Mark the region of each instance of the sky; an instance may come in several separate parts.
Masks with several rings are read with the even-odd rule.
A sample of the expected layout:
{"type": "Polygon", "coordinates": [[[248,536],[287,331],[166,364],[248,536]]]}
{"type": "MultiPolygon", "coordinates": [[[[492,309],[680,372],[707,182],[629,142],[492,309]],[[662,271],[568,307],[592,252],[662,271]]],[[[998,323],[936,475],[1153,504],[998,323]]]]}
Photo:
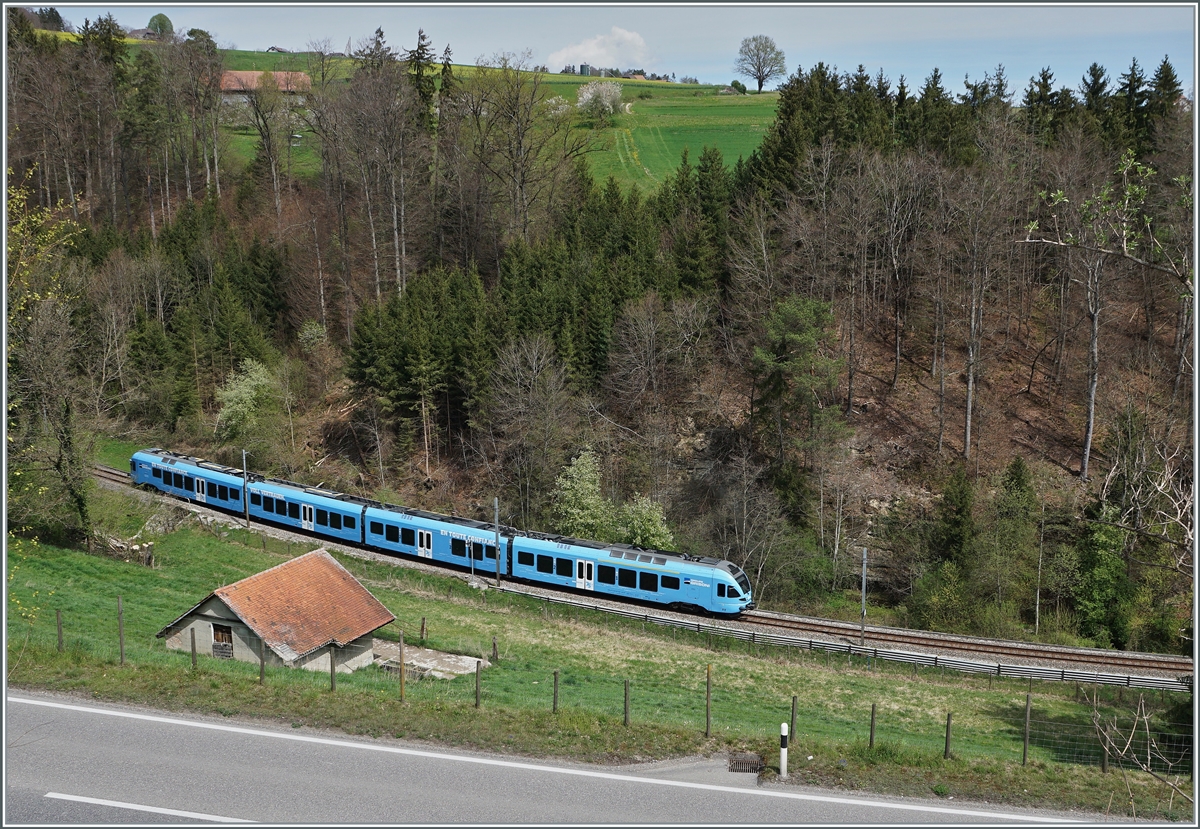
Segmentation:
{"type": "Polygon", "coordinates": [[[81,5],[55,4],[63,17],[77,27],[110,12],[125,28],[144,28],[154,13],[166,13],[178,33],[194,27],[207,30],[221,47],[263,51],[272,45],[300,52],[311,43],[327,39],[334,52],[355,47],[381,26],[388,43],[396,48],[415,46],[418,28],[424,30],[438,54],[449,44],[454,62],[470,64],[498,53],[531,51],[531,64],[545,64],[551,72],[579,63],[693,77],[704,83],[730,83],[740,41],[753,35],[768,34],[785,54],[788,74],[822,63],[853,72],[861,63],[873,77],[881,68],[894,85],[902,75],[914,89],[937,67],[949,92],[963,92],[965,78],[978,81],[1001,65],[1016,96],[1043,67],[1051,68],[1058,86],[1076,87],[1093,61],[1105,67],[1114,85],[1136,58],[1149,78],[1167,55],[1187,94],[1195,98],[1196,8],[1193,4],[856,4],[503,4],[325,4],[309,3],[168,5],[144,4],[81,5]]]}

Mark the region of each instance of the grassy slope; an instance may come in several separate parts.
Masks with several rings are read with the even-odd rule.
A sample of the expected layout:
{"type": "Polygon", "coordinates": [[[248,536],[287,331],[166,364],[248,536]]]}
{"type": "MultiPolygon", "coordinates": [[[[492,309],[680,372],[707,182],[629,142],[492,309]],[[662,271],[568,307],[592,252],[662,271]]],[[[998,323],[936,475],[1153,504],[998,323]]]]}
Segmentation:
{"type": "MultiPolygon", "coordinates": [[[[1103,810],[1113,789],[1125,800],[1124,782],[1097,769],[1052,762],[1053,756],[1035,747],[1030,767],[1020,767],[1020,720],[1026,688],[1020,681],[988,682],[987,678],[928,672],[915,679],[907,666],[847,666],[845,659],[759,649],[729,639],[708,644],[698,636],[591,613],[546,607],[526,598],[473,592],[456,579],[347,558],[341,559],[399,619],[379,634],[395,639],[401,626],[412,643],[424,617],[429,627],[427,646],[450,652],[485,656],[495,636],[502,658],[484,674],[484,715],[473,707],[473,679],[409,682],[406,704],[399,705],[395,683],[374,667],[339,680],[337,694],[330,694],[325,676],[277,668],[260,689],[256,666],[202,659],[199,673],[191,673],[186,655],[167,652],[153,634],[216,587],[278,563],[301,550],[273,540],[264,552],[258,535],[237,530],[209,531],[193,527],[158,536],[155,569],[20,540],[9,539],[9,684],[77,692],[162,708],[272,718],[363,734],[414,737],[492,750],[595,761],[628,761],[734,749],[756,750],[773,763],[778,723],[787,718],[792,693],[800,697],[793,769],[795,781],[930,796],[932,792],[998,802],[1103,810]],[[713,665],[713,739],[703,737],[705,668],[713,665]],[[127,665],[116,665],[116,595],[123,597],[127,665]],[[634,729],[621,727],[622,680],[632,680],[634,729]],[[955,757],[941,759],[943,717],[954,711],[955,757]],[[864,745],[871,703],[880,707],[876,750],[864,745]],[[561,670],[560,715],[548,713],[554,669],[561,670]],[[66,653],[55,651],[55,609],[63,610],[66,653]]],[[[147,521],[154,509],[124,495],[104,490],[97,494],[96,511],[113,531],[129,536],[147,521]]],[[[1069,687],[1047,684],[1034,690],[1037,718],[1081,726],[1089,721],[1090,709],[1071,700],[1069,687]]],[[[1155,808],[1161,790],[1138,774],[1131,778],[1142,815],[1155,808]]]]}

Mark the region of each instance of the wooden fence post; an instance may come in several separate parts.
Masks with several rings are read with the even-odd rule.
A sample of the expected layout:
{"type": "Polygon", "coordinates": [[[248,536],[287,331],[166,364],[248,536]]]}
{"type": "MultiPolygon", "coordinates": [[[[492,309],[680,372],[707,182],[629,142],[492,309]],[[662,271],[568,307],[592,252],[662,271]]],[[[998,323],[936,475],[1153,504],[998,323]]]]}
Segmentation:
{"type": "Polygon", "coordinates": [[[264,683],[265,673],[265,652],[266,648],[265,641],[260,638],[260,661],[259,684],[261,687],[264,683]]]}
{"type": "Polygon", "coordinates": [[[708,663],[706,671],[706,719],[705,738],[711,737],[711,684],[712,674],[711,663],[708,663]]]}
{"type": "Polygon", "coordinates": [[[553,702],[552,713],[557,714],[559,697],[559,672],[556,668],[553,673],[553,702]]]}
{"type": "Polygon", "coordinates": [[[405,700],[405,686],[406,672],[404,660],[404,636],[402,630],[399,637],[399,669],[400,691],[400,700],[403,704],[405,700]]]}
{"type": "Polygon", "coordinates": [[[492,663],[495,664],[498,660],[498,653],[497,640],[495,636],[493,636],[492,641],[492,663]]]}
{"type": "Polygon", "coordinates": [[[481,660],[477,660],[475,678],[475,707],[478,709],[481,703],[481,660]]]}
{"type": "Polygon", "coordinates": [[[630,724],[630,684],[628,678],[624,682],[624,724],[627,728],[630,724]]]}
{"type": "Polygon", "coordinates": [[[117,599],[119,642],[119,660],[121,665],[124,665],[125,660],[124,655],[123,615],[123,608],[122,597],[118,594],[117,599]]]}
{"type": "Polygon", "coordinates": [[[870,725],[869,748],[873,749],[875,741],[876,719],[876,703],[872,703],[870,725]]]}
{"type": "Polygon", "coordinates": [[[329,647],[330,669],[330,674],[331,692],[336,691],[336,668],[335,647],[332,643],[329,647]]]}
{"type": "Polygon", "coordinates": [[[948,712],[946,722],[944,759],[950,759],[951,743],[951,732],[952,712],[948,712]]]}
{"type": "Polygon", "coordinates": [[[797,703],[798,699],[797,695],[793,695],[792,700],[789,735],[790,734],[794,736],[796,732],[797,703]]]}
{"type": "Polygon", "coordinates": [[[192,669],[195,670],[197,666],[197,655],[195,635],[195,628],[191,626],[190,630],[191,648],[191,655],[192,669]]]}
{"type": "Polygon", "coordinates": [[[1026,766],[1027,762],[1029,744],[1030,726],[1031,702],[1031,695],[1027,694],[1026,699],[1024,729],[1022,761],[1022,766],[1026,766]]]}
{"type": "Polygon", "coordinates": [[[62,616],[61,609],[56,609],[57,629],[57,649],[60,654],[64,649],[63,639],[62,616]]]}
{"type": "Polygon", "coordinates": [[[421,619],[420,640],[423,642],[426,638],[426,617],[422,617],[421,619]]]}

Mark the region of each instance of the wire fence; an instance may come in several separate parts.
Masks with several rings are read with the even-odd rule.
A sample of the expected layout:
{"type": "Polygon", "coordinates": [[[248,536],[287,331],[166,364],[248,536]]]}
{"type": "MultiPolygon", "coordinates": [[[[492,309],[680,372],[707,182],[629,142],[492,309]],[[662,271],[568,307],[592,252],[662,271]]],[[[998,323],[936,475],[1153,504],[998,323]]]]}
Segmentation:
{"type": "MultiPolygon", "coordinates": [[[[802,751],[806,741],[897,746],[926,755],[944,752],[958,756],[1124,768],[1145,767],[1171,776],[1193,773],[1193,725],[1161,722],[1161,713],[1139,720],[1131,714],[1109,734],[1109,744],[1125,751],[1107,753],[1085,707],[1075,715],[1051,719],[1034,707],[985,705],[980,710],[932,711],[890,703],[886,709],[826,706],[818,716],[808,704],[797,713],[797,694],[789,689],[757,687],[743,676],[723,676],[713,683],[711,674],[668,665],[630,681],[603,671],[568,665],[556,670],[536,662],[501,658],[484,671],[482,658],[475,672],[438,680],[410,666],[404,674],[377,663],[345,675],[214,657],[212,653],[169,650],[151,634],[126,638],[123,617],[113,623],[89,624],[82,633],[67,625],[30,627],[9,639],[9,671],[36,652],[58,651],[70,661],[128,662],[190,672],[195,664],[210,676],[241,682],[257,677],[270,685],[288,684],[307,692],[367,692],[420,704],[509,708],[579,714],[626,723],[651,723],[718,734],[777,735],[780,722],[790,722],[793,744],[802,751]],[[952,729],[948,712],[957,720],[952,729]]],[[[796,651],[783,646],[762,645],[774,656],[827,669],[861,669],[945,684],[948,678],[942,668],[897,665],[852,653],[796,651]]],[[[709,643],[717,652],[732,647],[733,639],[709,643]]],[[[962,674],[957,682],[976,685],[984,679],[962,674]]],[[[745,642],[748,652],[756,652],[757,643],[745,642]]],[[[677,636],[706,636],[702,630],[677,636]]]]}

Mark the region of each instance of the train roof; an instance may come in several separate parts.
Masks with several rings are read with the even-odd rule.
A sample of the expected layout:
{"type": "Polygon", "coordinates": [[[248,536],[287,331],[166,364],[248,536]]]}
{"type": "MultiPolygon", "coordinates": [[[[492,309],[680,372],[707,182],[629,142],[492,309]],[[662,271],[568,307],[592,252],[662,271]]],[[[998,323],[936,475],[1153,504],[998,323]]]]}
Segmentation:
{"type": "MultiPolygon", "coordinates": [[[[144,454],[153,455],[162,459],[164,463],[171,466],[183,464],[238,477],[243,477],[243,470],[210,461],[165,450],[155,448],[151,449],[139,450],[133,455],[144,454]]],[[[255,475],[251,475],[252,480],[255,475]]]]}
{"type": "MultiPolygon", "coordinates": [[[[372,500],[365,500],[366,506],[385,512],[393,512],[472,529],[495,533],[497,525],[493,522],[486,522],[460,516],[449,516],[415,508],[405,507],[372,500]]],[[[499,525],[500,532],[505,535],[510,536],[520,533],[516,529],[505,525],[499,525]]]]}

